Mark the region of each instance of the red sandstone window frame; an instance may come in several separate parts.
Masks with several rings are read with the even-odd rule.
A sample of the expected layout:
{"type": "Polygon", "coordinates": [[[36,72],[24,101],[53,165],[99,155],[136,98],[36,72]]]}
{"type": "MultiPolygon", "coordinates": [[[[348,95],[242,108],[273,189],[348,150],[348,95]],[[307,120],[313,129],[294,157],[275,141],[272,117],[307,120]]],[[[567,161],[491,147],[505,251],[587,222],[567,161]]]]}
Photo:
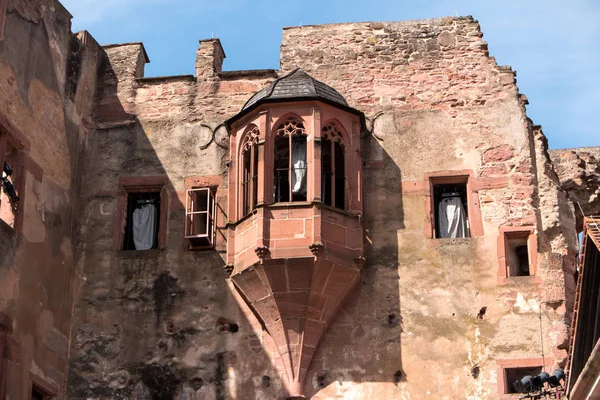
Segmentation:
{"type": "Polygon", "coordinates": [[[272,137],[273,145],[273,174],[274,182],[273,203],[281,203],[306,202],[308,197],[308,191],[304,196],[304,200],[294,200],[293,187],[292,189],[293,173],[293,143],[302,141],[303,140],[305,144],[306,158],[305,176],[306,182],[305,184],[307,192],[309,187],[308,154],[308,134],[306,129],[304,119],[292,115],[280,120],[273,131],[272,137]],[[288,158],[288,164],[287,168],[280,168],[277,164],[277,146],[278,142],[284,143],[287,138],[288,158]],[[287,196],[287,201],[282,201],[282,196],[280,193],[278,201],[277,188],[281,187],[281,183],[278,183],[278,177],[279,173],[276,171],[287,171],[287,187],[288,191],[287,196]],[[295,123],[296,126],[290,125],[295,123]]]}
{"type": "Polygon", "coordinates": [[[321,202],[326,205],[343,210],[347,209],[347,186],[346,182],[347,178],[346,173],[346,147],[344,141],[344,132],[337,122],[331,122],[323,126],[321,133],[321,202]],[[326,172],[324,167],[326,153],[325,149],[327,144],[330,146],[328,155],[330,156],[329,164],[332,171],[326,172]],[[341,160],[340,164],[342,168],[341,174],[337,171],[336,164],[336,157],[341,156],[341,160]],[[343,185],[342,191],[338,192],[338,184],[343,185]],[[329,185],[327,188],[327,174],[329,174],[329,185]],[[342,194],[341,202],[336,195],[342,194]]]}
{"type": "Polygon", "coordinates": [[[4,29],[6,18],[6,14],[7,0],[0,0],[0,41],[4,39],[4,29]]]}
{"type": "Polygon", "coordinates": [[[501,395],[499,399],[506,400],[515,398],[515,394],[507,393],[508,385],[512,382],[507,382],[507,376],[506,371],[507,369],[522,368],[530,368],[541,367],[543,372],[546,367],[552,367],[548,365],[544,366],[544,362],[549,359],[537,358],[524,358],[522,359],[502,359],[496,360],[497,364],[497,382],[498,394],[501,395]]]}
{"type": "Polygon", "coordinates": [[[21,232],[23,227],[24,215],[23,209],[25,205],[26,185],[26,181],[28,173],[33,175],[35,179],[41,182],[43,178],[43,170],[28,154],[30,147],[30,141],[15,127],[10,122],[4,115],[0,113],[0,171],[2,171],[5,160],[13,170],[12,182],[19,197],[17,204],[17,210],[14,216],[14,220],[13,229],[17,234],[21,232]],[[6,153],[9,145],[12,149],[11,153],[6,153]]]}
{"type": "Polygon", "coordinates": [[[258,204],[258,192],[259,188],[258,183],[259,178],[258,174],[259,152],[259,145],[260,131],[256,125],[250,124],[246,129],[243,135],[238,159],[240,160],[240,174],[239,178],[240,186],[240,215],[243,217],[252,212],[258,204]]]}
{"type": "Polygon", "coordinates": [[[139,250],[123,250],[125,237],[128,197],[130,193],[137,193],[160,192],[160,197],[159,224],[157,242],[157,248],[152,250],[160,250],[166,248],[166,239],[168,215],[169,203],[169,198],[166,186],[169,181],[168,176],[159,176],[123,177],[119,177],[118,186],[119,190],[117,202],[117,208],[114,239],[113,246],[117,251],[141,251],[139,250]]]}
{"type": "Polygon", "coordinates": [[[497,275],[499,284],[506,284],[527,281],[531,283],[541,283],[541,279],[537,274],[538,244],[534,226],[500,226],[497,242],[497,248],[498,270],[497,275]],[[507,255],[508,251],[508,237],[518,235],[527,236],[527,241],[529,265],[529,276],[510,276],[508,269],[507,255]]]}
{"type": "Polygon", "coordinates": [[[425,174],[425,180],[429,189],[425,200],[426,218],[424,232],[427,239],[432,239],[436,241],[448,240],[436,238],[435,223],[434,185],[447,184],[460,184],[464,183],[466,186],[466,204],[469,227],[469,237],[478,237],[483,236],[483,228],[479,203],[478,194],[474,186],[474,172],[471,170],[447,170],[443,171],[438,171],[430,172],[425,174]]]}
{"type": "Polygon", "coordinates": [[[8,348],[7,344],[8,340],[8,335],[12,330],[12,319],[6,315],[0,312],[0,399],[6,399],[7,381],[7,366],[8,356],[7,354],[8,348]]]}
{"type": "MultiPolygon", "coordinates": [[[[188,190],[196,189],[207,189],[211,191],[214,199],[213,230],[214,232],[211,244],[210,246],[196,245],[191,238],[186,238],[187,227],[184,222],[183,240],[182,251],[221,251],[226,250],[227,235],[223,232],[226,230],[225,224],[227,219],[226,213],[221,206],[225,203],[224,193],[227,189],[223,187],[223,178],[219,175],[210,175],[208,176],[192,176],[186,177],[184,182],[185,190],[180,196],[187,196],[188,190]]],[[[186,212],[187,207],[182,198],[184,210],[184,218],[187,218],[186,212]]]]}
{"type": "Polygon", "coordinates": [[[43,396],[43,400],[51,400],[57,398],[58,389],[56,387],[45,380],[37,376],[30,372],[30,385],[29,392],[30,396],[32,395],[34,390],[35,390],[43,396]]]}

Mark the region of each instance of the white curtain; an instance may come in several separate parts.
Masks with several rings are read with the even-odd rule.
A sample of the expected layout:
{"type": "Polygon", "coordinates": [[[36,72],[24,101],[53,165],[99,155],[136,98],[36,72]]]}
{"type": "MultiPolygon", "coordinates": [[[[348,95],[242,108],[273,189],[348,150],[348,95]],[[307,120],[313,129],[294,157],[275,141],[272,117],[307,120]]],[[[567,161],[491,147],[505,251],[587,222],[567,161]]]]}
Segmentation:
{"type": "Polygon", "coordinates": [[[441,199],[438,210],[440,235],[441,238],[462,238],[468,236],[468,232],[467,221],[462,201],[460,197],[449,197],[441,199]]]}
{"type": "Polygon", "coordinates": [[[307,166],[306,159],[306,142],[304,141],[302,142],[292,142],[292,166],[293,170],[292,177],[292,190],[293,194],[306,194],[306,170],[307,166]]]}
{"type": "Polygon", "coordinates": [[[147,250],[153,247],[155,238],[157,218],[157,211],[154,204],[148,204],[135,209],[132,216],[133,222],[133,235],[134,245],[136,250],[147,250]]]}

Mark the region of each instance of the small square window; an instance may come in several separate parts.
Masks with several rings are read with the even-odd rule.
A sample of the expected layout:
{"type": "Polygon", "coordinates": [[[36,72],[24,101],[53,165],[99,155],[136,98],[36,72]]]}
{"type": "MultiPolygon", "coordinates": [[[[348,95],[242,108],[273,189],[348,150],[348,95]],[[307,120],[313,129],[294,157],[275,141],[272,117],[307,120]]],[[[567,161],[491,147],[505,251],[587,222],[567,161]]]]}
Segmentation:
{"type": "Polygon", "coordinates": [[[193,188],[187,190],[186,203],[185,236],[189,241],[191,249],[203,249],[214,247],[215,229],[215,222],[216,204],[213,188],[193,188]]]}
{"type": "Polygon", "coordinates": [[[520,393],[515,387],[515,383],[518,382],[517,387],[520,383],[523,377],[528,376],[534,377],[538,375],[542,372],[542,367],[540,366],[538,367],[527,367],[505,368],[504,373],[506,378],[505,381],[505,388],[504,393],[507,394],[520,393]]]}
{"type": "Polygon", "coordinates": [[[443,178],[436,178],[432,186],[433,209],[435,238],[464,238],[470,236],[470,231],[468,215],[467,188],[466,177],[463,181],[454,183],[445,183],[443,178]],[[435,183],[439,179],[440,183],[435,183]]]}
{"type": "Polygon", "coordinates": [[[127,210],[124,239],[123,244],[123,250],[145,250],[156,249],[158,246],[158,236],[160,221],[160,192],[132,192],[127,194],[127,210]]]}
{"type": "Polygon", "coordinates": [[[531,274],[528,242],[529,232],[505,232],[505,252],[507,275],[508,277],[525,276],[530,276],[531,274]]]}

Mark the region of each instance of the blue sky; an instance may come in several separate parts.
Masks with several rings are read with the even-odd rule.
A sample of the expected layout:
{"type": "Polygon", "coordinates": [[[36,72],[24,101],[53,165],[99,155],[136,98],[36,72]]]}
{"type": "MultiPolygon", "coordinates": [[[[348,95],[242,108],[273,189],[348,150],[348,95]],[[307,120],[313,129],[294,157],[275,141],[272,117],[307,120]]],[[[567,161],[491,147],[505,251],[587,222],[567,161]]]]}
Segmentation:
{"type": "Polygon", "coordinates": [[[528,114],[536,124],[541,124],[552,148],[600,146],[600,0],[572,0],[568,2],[555,0],[333,0],[275,1],[264,0],[60,0],[73,15],[73,31],[87,29],[101,44],[143,41],[152,62],[146,67],[146,76],[193,74],[198,38],[220,37],[227,55],[224,70],[278,68],[282,27],[322,23],[419,19],[453,15],[473,15],[480,23],[491,54],[502,65],[510,65],[516,70],[519,89],[529,98],[528,114]]]}

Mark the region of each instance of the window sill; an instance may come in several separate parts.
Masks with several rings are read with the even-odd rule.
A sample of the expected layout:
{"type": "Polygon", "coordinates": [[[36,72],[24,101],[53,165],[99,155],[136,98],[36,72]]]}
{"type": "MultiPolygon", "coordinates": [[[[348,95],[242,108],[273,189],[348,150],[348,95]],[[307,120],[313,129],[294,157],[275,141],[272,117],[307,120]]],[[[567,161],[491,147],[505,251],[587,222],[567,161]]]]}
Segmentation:
{"type": "Polygon", "coordinates": [[[477,240],[477,237],[470,236],[463,238],[431,238],[427,239],[429,245],[435,246],[439,246],[468,244],[472,243],[473,240],[477,240]]]}
{"type": "Polygon", "coordinates": [[[149,250],[120,250],[116,251],[117,258],[129,259],[150,258],[156,257],[164,252],[164,249],[151,249],[149,250]]]}
{"type": "Polygon", "coordinates": [[[324,204],[320,202],[313,202],[312,204],[319,205],[322,209],[334,212],[345,215],[349,217],[356,218],[360,217],[361,215],[360,213],[352,212],[334,207],[327,205],[324,204]]]}
{"type": "Polygon", "coordinates": [[[505,277],[499,276],[497,283],[500,285],[511,285],[515,286],[524,285],[541,285],[542,281],[541,277],[533,275],[535,276],[525,276],[505,277]]]}
{"type": "Polygon", "coordinates": [[[299,207],[309,207],[313,205],[311,203],[306,201],[301,201],[303,202],[297,201],[299,202],[280,202],[271,204],[266,207],[273,208],[280,208],[299,207]]]}

